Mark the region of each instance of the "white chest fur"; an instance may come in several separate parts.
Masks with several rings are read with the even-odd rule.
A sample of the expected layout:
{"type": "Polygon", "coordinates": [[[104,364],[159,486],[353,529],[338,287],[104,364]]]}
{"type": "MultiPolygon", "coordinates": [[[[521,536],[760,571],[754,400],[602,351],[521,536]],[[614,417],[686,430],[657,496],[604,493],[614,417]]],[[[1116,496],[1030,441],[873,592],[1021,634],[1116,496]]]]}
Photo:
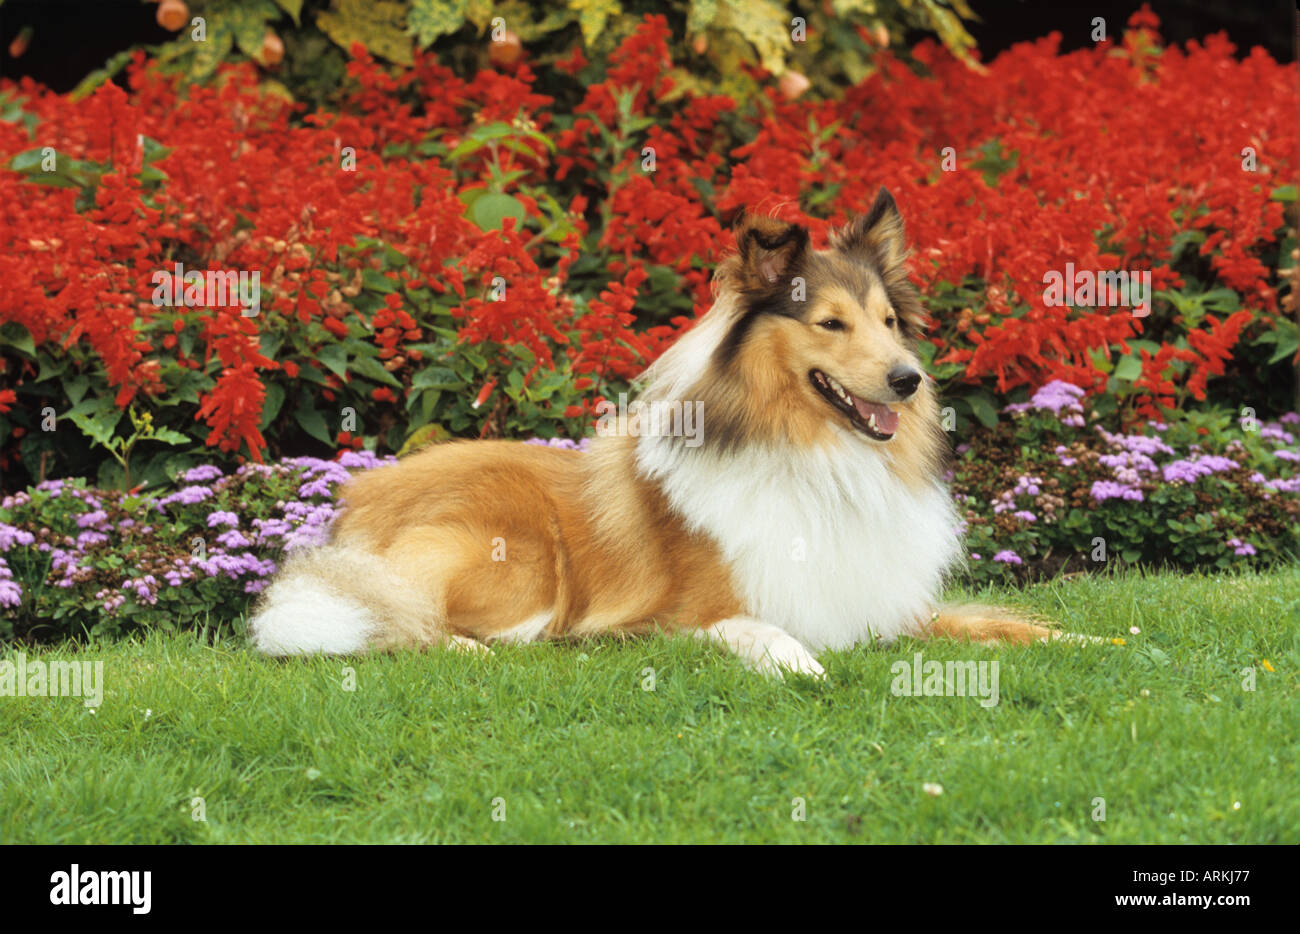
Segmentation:
{"type": "Polygon", "coordinates": [[[639,471],[660,484],[671,504],[693,530],[711,535],[721,548],[750,616],[783,628],[813,649],[840,648],[875,638],[891,641],[927,620],[939,596],[945,572],[960,556],[956,517],[948,491],[936,483],[920,491],[908,488],[888,467],[884,453],[845,432],[835,447],[809,450],[755,448],[721,458],[701,448],[688,449],[663,437],[640,438],[637,457],[639,471]]]}

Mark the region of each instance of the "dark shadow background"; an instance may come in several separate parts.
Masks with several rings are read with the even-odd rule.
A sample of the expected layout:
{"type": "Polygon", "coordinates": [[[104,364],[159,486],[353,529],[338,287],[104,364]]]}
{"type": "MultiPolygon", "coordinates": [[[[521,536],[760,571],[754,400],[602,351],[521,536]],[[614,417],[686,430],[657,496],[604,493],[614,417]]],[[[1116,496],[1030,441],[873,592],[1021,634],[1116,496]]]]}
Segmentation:
{"type": "MultiPolygon", "coordinates": [[[[173,35],[155,24],[156,5],[135,0],[6,0],[0,7],[0,77],[14,79],[28,75],[58,92],[70,91],[87,73],[103,65],[109,57],[138,43],[154,44],[168,41],[173,35]],[[16,60],[8,54],[9,43],[28,25],[35,30],[25,55],[16,60]]],[[[1140,4],[1139,0],[1094,0],[1062,3],[1051,0],[969,0],[981,21],[966,24],[987,62],[1017,42],[1035,39],[1057,30],[1062,33],[1061,49],[1068,51],[1091,45],[1092,19],[1099,16],[1106,20],[1108,35],[1117,35],[1140,4]]],[[[1167,41],[1180,43],[1224,29],[1243,55],[1256,45],[1262,45],[1277,61],[1295,61],[1294,5],[1290,0],[1152,0],[1150,7],[1161,18],[1161,32],[1167,41]]],[[[910,42],[922,35],[908,36],[910,42]]]]}

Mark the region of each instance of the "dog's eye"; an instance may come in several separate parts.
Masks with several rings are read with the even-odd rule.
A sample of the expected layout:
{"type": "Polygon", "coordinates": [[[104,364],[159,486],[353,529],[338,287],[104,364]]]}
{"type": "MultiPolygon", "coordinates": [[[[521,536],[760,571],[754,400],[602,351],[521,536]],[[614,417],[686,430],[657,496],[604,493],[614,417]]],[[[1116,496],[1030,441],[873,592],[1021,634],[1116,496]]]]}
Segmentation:
{"type": "Polygon", "coordinates": [[[890,328],[895,328],[898,324],[898,320],[896,316],[891,315],[886,318],[885,325],[890,328]]]}
{"type": "Polygon", "coordinates": [[[832,318],[819,322],[818,326],[830,331],[840,331],[844,330],[845,326],[841,320],[832,318]]]}

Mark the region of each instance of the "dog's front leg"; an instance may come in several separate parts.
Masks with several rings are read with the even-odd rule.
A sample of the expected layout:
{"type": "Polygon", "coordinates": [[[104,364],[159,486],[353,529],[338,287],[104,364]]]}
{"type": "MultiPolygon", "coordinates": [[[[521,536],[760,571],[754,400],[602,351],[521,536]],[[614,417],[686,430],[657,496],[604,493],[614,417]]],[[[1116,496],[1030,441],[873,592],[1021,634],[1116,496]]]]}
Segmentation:
{"type": "Polygon", "coordinates": [[[783,677],[787,671],[819,678],[824,677],[824,670],[816,659],[798,639],[776,626],[747,617],[731,617],[694,631],[695,637],[723,644],[732,652],[742,658],[749,667],[768,675],[783,677]]]}

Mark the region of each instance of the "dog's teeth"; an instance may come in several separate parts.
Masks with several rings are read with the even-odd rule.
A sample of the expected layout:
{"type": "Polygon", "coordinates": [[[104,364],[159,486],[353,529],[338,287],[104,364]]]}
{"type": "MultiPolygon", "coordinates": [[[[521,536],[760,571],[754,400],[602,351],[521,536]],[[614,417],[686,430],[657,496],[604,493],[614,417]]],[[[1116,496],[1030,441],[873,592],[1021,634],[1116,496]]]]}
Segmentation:
{"type": "Polygon", "coordinates": [[[876,416],[873,412],[867,419],[867,424],[873,431],[878,430],[877,425],[876,416]]]}

